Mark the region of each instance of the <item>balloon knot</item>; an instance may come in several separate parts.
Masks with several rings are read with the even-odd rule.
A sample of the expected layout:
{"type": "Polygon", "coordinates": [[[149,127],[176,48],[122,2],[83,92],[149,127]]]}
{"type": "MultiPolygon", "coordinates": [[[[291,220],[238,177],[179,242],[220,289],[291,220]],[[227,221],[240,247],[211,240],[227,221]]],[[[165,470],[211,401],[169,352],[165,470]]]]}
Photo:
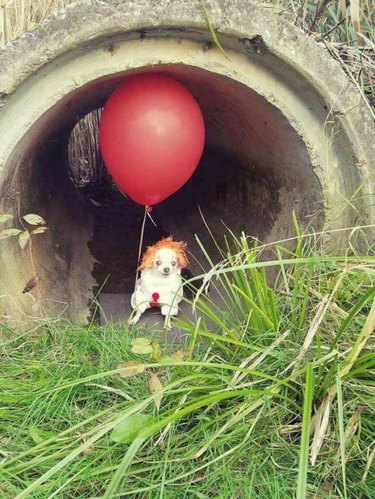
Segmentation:
{"type": "Polygon", "coordinates": [[[146,206],[146,213],[151,213],[151,212],[153,209],[153,207],[151,206],[146,206]]]}

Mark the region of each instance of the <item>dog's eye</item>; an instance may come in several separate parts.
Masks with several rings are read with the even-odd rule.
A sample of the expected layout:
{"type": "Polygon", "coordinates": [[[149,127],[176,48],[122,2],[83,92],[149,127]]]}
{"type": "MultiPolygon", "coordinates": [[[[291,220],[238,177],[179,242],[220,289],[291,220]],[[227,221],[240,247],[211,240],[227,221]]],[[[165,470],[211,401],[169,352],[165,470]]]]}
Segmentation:
{"type": "Polygon", "coordinates": [[[156,263],[157,266],[160,266],[161,265],[161,261],[159,260],[157,260],[156,263]]]}
{"type": "Polygon", "coordinates": [[[172,266],[175,267],[176,266],[176,262],[174,261],[172,261],[172,266]]]}

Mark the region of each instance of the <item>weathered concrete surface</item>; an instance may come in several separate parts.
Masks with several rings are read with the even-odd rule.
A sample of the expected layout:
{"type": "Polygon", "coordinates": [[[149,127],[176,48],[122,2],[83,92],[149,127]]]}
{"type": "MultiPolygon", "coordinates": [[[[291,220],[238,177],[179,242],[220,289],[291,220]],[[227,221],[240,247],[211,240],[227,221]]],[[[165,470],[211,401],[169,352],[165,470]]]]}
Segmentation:
{"type": "MultiPolygon", "coordinates": [[[[153,337],[170,346],[176,343],[180,345],[189,339],[189,334],[175,327],[170,331],[164,330],[164,317],[160,314],[160,310],[156,309],[154,310],[150,309],[145,312],[140,319],[137,325],[137,333],[149,337],[153,337]]],[[[101,310],[100,323],[103,325],[109,322],[114,324],[125,323],[128,319],[132,312],[130,304],[130,295],[126,294],[120,294],[102,293],[100,296],[100,302],[101,310]]],[[[182,302],[180,306],[179,317],[183,320],[192,320],[196,319],[192,313],[191,306],[187,303],[182,302]]]]}
{"type": "MultiPolygon", "coordinates": [[[[230,62],[211,43],[199,1],[176,2],[172,0],[110,1],[85,0],[51,17],[35,32],[27,33],[0,52],[0,181],[2,196],[2,209],[16,213],[37,212],[46,218],[51,230],[34,245],[34,265],[42,275],[39,291],[46,309],[66,309],[70,318],[82,320],[88,316],[87,303],[96,284],[91,274],[94,261],[87,245],[92,230],[90,212],[69,183],[64,161],[69,132],[79,117],[100,106],[124,75],[136,71],[163,70],[185,83],[197,97],[204,112],[207,129],[206,160],[203,169],[210,178],[205,188],[213,190],[205,199],[209,222],[215,225],[231,211],[240,212],[235,230],[242,229],[265,240],[282,239],[291,235],[291,213],[294,208],[304,222],[313,220],[316,229],[326,228],[337,230],[360,223],[375,223],[374,204],[370,199],[374,192],[374,122],[365,104],[338,64],[320,47],[296,28],[248,1],[207,1],[211,19],[230,58],[230,62]],[[238,200],[239,184],[242,189],[242,205],[238,200]],[[222,199],[219,194],[223,191],[233,193],[222,199]],[[224,184],[218,181],[222,173],[225,178],[224,184]]],[[[19,292],[33,272],[31,262],[18,248],[14,240],[1,245],[1,307],[5,316],[23,320],[30,315],[32,300],[19,292]]],[[[160,205],[160,216],[168,218],[168,230],[192,241],[198,215],[187,209],[183,196],[193,199],[192,192],[202,199],[198,184],[196,189],[160,205]],[[182,206],[190,222],[185,224],[170,214],[182,206]]],[[[348,233],[338,231],[325,241],[328,249],[344,248],[348,233]]]]}

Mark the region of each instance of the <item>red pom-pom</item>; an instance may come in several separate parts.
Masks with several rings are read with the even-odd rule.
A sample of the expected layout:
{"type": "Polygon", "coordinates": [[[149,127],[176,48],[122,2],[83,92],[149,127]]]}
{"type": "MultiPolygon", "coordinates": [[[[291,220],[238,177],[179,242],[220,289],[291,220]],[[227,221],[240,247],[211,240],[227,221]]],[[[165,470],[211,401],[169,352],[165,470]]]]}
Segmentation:
{"type": "Polygon", "coordinates": [[[152,295],[152,299],[155,303],[156,302],[158,301],[160,297],[159,293],[153,293],[152,295]]]}

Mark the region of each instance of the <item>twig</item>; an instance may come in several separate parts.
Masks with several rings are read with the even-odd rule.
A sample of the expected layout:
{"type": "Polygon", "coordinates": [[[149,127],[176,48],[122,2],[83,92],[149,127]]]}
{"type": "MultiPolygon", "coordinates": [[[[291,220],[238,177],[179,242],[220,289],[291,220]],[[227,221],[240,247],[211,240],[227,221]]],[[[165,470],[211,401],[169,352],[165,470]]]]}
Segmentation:
{"type": "Polygon", "coordinates": [[[318,42],[322,41],[338,27],[345,21],[345,18],[342,18],[339,22],[326,32],[319,37],[316,41],[318,42]]]}

